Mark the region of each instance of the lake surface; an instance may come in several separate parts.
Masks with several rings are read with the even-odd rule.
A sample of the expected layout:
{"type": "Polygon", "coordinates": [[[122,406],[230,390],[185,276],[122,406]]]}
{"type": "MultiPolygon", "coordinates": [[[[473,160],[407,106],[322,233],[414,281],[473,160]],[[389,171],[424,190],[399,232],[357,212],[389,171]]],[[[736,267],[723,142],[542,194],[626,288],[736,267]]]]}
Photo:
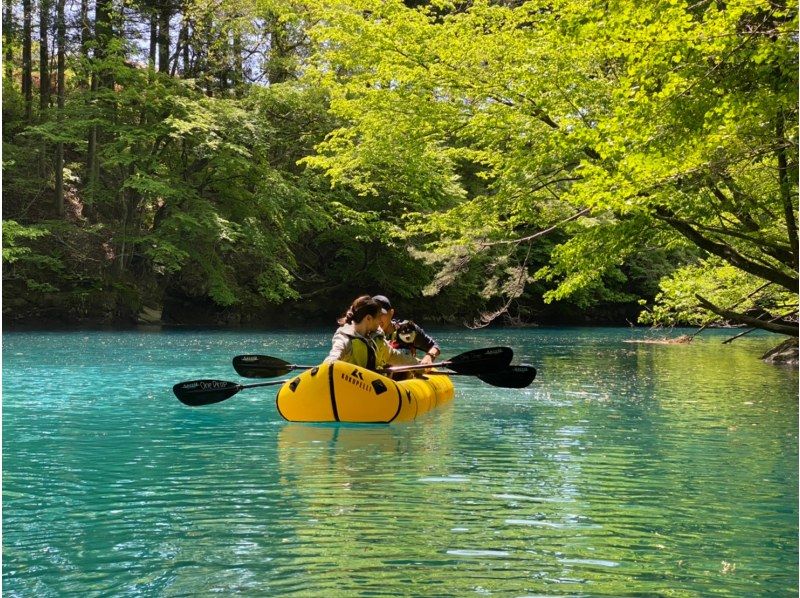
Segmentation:
{"type": "Polygon", "coordinates": [[[183,407],[170,392],[174,382],[202,378],[242,381],[229,366],[234,354],[264,353],[302,364],[317,364],[327,353],[332,329],[312,332],[173,331],[141,332],[8,332],[3,334],[3,596],[126,595],[139,596],[256,595],[359,596],[796,596],[798,591],[798,378],[796,369],[764,365],[757,357],[780,338],[754,334],[722,346],[730,332],[705,331],[690,345],[629,344],[623,341],[651,337],[652,331],[624,329],[437,330],[444,357],[488,345],[511,345],[518,361],[536,365],[540,375],[528,390],[497,389],[467,377],[457,377],[455,402],[412,423],[389,426],[303,425],[283,422],[274,407],[275,388],[249,389],[222,403],[199,408],[183,407]]]}

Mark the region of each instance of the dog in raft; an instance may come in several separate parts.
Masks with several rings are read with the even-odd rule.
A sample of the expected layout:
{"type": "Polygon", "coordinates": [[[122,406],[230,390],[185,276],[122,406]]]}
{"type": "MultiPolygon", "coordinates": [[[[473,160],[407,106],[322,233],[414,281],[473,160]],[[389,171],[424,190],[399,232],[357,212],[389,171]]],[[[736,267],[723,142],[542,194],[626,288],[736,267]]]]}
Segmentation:
{"type": "Polygon", "coordinates": [[[404,320],[395,326],[396,333],[390,342],[391,346],[396,349],[415,357],[418,348],[414,345],[417,334],[417,326],[412,320],[404,320]]]}

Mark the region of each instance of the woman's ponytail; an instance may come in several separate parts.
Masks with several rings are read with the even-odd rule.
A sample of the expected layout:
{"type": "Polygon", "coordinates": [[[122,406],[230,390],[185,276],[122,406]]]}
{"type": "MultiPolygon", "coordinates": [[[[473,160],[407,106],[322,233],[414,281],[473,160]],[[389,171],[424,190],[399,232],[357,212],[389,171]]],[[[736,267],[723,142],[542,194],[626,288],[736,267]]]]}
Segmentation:
{"type": "Polygon", "coordinates": [[[357,323],[361,322],[365,316],[370,315],[374,317],[378,315],[382,309],[380,305],[368,295],[362,295],[355,299],[349,308],[342,317],[338,319],[338,324],[341,326],[346,324],[357,323]]]}

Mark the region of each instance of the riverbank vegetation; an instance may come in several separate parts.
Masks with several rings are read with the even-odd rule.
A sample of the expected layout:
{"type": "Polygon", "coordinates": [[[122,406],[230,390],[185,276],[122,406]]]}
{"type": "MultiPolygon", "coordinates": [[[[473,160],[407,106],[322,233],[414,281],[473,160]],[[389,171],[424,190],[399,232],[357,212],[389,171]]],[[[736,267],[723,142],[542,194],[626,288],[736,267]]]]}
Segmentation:
{"type": "Polygon", "coordinates": [[[330,318],[361,290],[392,294],[406,315],[481,326],[495,320],[520,324],[550,321],[679,324],[739,323],[797,336],[798,71],[796,1],[678,2],[478,2],[228,0],[80,0],[5,0],[3,25],[3,318],[6,323],[48,321],[129,322],[146,313],[177,323],[298,323],[330,318]]]}

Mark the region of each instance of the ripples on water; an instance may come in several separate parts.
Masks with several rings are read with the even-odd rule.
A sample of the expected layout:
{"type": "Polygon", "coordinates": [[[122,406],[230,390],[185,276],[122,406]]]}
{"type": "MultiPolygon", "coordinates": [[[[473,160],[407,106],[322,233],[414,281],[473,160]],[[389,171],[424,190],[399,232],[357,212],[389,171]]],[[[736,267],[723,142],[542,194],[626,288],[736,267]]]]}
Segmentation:
{"type": "Polygon", "coordinates": [[[705,333],[691,346],[638,345],[621,342],[644,331],[598,330],[459,331],[437,334],[449,355],[482,345],[509,344],[520,362],[534,363],[541,373],[531,389],[508,391],[458,377],[455,403],[412,424],[385,427],[288,424],[279,419],[274,407],[274,389],[248,390],[221,404],[193,409],[180,405],[168,390],[175,381],[196,378],[238,379],[229,365],[234,354],[259,351],[300,363],[317,362],[326,354],[330,333],[167,332],[163,333],[6,333],[3,337],[3,586],[7,596],[116,595],[202,595],[241,592],[256,595],[403,595],[736,596],[797,594],[797,372],[763,364],[755,358],[775,340],[756,336],[722,348],[719,333],[705,333]]]}

